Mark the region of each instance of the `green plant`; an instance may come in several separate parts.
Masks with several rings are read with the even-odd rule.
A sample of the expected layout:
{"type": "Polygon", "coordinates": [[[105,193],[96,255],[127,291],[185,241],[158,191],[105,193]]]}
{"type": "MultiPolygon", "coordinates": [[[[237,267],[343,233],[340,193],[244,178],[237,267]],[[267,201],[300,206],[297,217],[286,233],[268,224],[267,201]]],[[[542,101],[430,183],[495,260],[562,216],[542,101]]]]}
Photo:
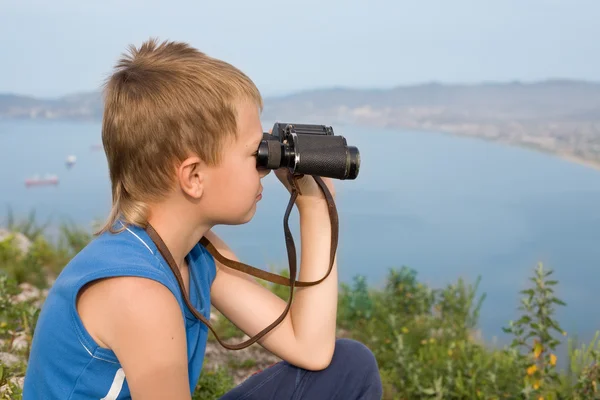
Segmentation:
{"type": "Polygon", "coordinates": [[[68,254],[68,258],[71,258],[84,248],[92,239],[92,235],[89,230],[82,228],[71,222],[63,222],[60,226],[59,230],[60,232],[58,248],[68,254]]]}
{"type": "Polygon", "coordinates": [[[15,382],[15,377],[17,374],[10,368],[0,362],[0,400],[10,400],[21,399],[22,395],[22,391],[20,386],[15,382]]]}
{"type": "Polygon", "coordinates": [[[439,314],[436,319],[439,323],[439,328],[447,338],[452,338],[460,340],[467,340],[477,327],[480,310],[486,295],[482,294],[477,300],[477,291],[482,277],[478,277],[474,285],[468,285],[461,277],[456,284],[450,284],[443,290],[437,293],[436,305],[434,307],[434,311],[439,314]]]}
{"type": "Polygon", "coordinates": [[[555,312],[554,305],[566,305],[563,301],[557,298],[554,293],[554,287],[559,282],[547,278],[554,272],[550,270],[546,271],[540,262],[534,271],[534,275],[530,280],[534,286],[520,292],[525,295],[522,299],[519,308],[522,312],[522,316],[515,322],[511,321],[508,328],[504,328],[505,332],[514,335],[511,347],[525,351],[526,374],[524,376],[524,387],[523,392],[526,396],[532,394],[544,396],[548,399],[556,398],[555,389],[560,383],[559,377],[556,367],[557,358],[556,349],[561,342],[555,338],[554,333],[566,336],[566,332],[561,328],[558,322],[554,317],[555,312]]]}
{"type": "Polygon", "coordinates": [[[222,396],[233,388],[234,384],[232,376],[226,368],[221,367],[215,370],[211,370],[203,369],[198,383],[192,396],[192,400],[212,400],[217,399],[222,396]]]}
{"type": "MultiPolygon", "coordinates": [[[[214,310],[217,316],[216,321],[212,325],[220,339],[226,341],[229,339],[243,337],[244,333],[228,319],[222,314],[214,310]]],[[[216,339],[210,330],[208,338],[211,341],[216,341],[216,339]]]]}
{"type": "Polygon", "coordinates": [[[26,220],[17,220],[16,216],[10,207],[9,207],[7,211],[6,225],[9,231],[18,232],[24,235],[32,241],[39,237],[43,235],[46,229],[50,224],[50,219],[45,223],[40,225],[37,221],[36,216],[35,210],[31,210],[26,220]]]}
{"type": "MultiPolygon", "coordinates": [[[[286,301],[289,299],[290,290],[289,286],[281,285],[270,282],[256,278],[259,283],[263,286],[267,288],[273,293],[282,299],[286,301]]],[[[270,272],[275,273],[284,277],[289,278],[289,269],[280,269],[279,272],[275,272],[274,267],[270,267],[270,272]]]]}
{"type": "Polygon", "coordinates": [[[12,234],[0,241],[0,274],[6,276],[18,284],[26,282],[29,282],[39,287],[44,287],[46,284],[46,274],[41,267],[37,259],[32,259],[20,250],[15,241],[16,236],[12,234]]]}
{"type": "Polygon", "coordinates": [[[563,391],[570,396],[567,397],[577,400],[590,399],[600,399],[600,332],[596,332],[593,338],[587,346],[585,343],[577,347],[574,339],[570,338],[568,343],[569,359],[569,363],[567,371],[563,378],[563,391]]]}
{"type": "MultiPolygon", "coordinates": [[[[530,287],[521,292],[520,317],[505,329],[514,339],[510,345],[500,349],[489,346],[478,335],[478,320],[485,294],[478,294],[480,277],[472,284],[461,278],[440,288],[433,288],[420,282],[415,271],[407,267],[390,270],[384,286],[380,289],[370,288],[365,276],[356,276],[351,283],[340,285],[338,308],[338,324],[344,335],[360,340],[372,349],[378,361],[384,386],[384,399],[575,399],[600,399],[600,332],[588,343],[578,343],[570,338],[565,372],[557,369],[558,351],[563,332],[556,318],[555,307],[566,305],[554,295],[558,281],[549,279],[553,271],[546,271],[541,263],[534,269],[530,287]]],[[[0,352],[13,352],[23,361],[0,366],[0,388],[5,384],[0,400],[21,397],[17,378],[24,375],[29,348],[39,311],[39,299],[20,301],[15,300],[27,282],[42,287],[47,284],[47,277],[59,273],[62,267],[92,238],[87,231],[74,225],[63,224],[54,242],[39,232],[31,219],[21,225],[31,236],[32,243],[27,252],[21,252],[12,236],[0,242],[0,352]],[[18,351],[11,346],[17,338],[25,340],[26,345],[18,351]]],[[[232,371],[254,367],[255,359],[235,359],[232,354],[225,367],[213,371],[204,369],[194,393],[194,399],[212,399],[220,397],[234,386],[232,371]]],[[[244,333],[219,313],[214,325],[222,338],[240,337],[244,333]]],[[[285,301],[288,297],[288,287],[259,281],[285,301]]],[[[279,272],[287,277],[286,269],[279,272]]]]}
{"type": "Polygon", "coordinates": [[[47,287],[48,279],[57,276],[70,259],[86,245],[91,241],[92,237],[90,232],[72,223],[62,222],[59,226],[58,235],[55,239],[55,243],[49,241],[45,233],[50,221],[40,225],[36,220],[35,211],[31,211],[27,219],[18,221],[10,208],[6,219],[8,231],[13,233],[0,242],[0,272],[16,280],[18,284],[26,282],[40,288],[47,287]],[[17,233],[24,236],[31,242],[25,252],[17,246],[15,241],[17,233]]]}
{"type": "Polygon", "coordinates": [[[362,275],[358,275],[353,278],[353,285],[350,286],[344,283],[340,284],[340,298],[338,304],[338,313],[337,318],[339,327],[347,329],[357,328],[357,325],[363,325],[365,321],[371,318],[374,311],[374,301],[373,297],[369,291],[366,278],[362,275]]]}
{"type": "Polygon", "coordinates": [[[32,338],[40,311],[40,308],[35,304],[36,298],[17,302],[13,300],[20,291],[15,282],[7,277],[0,275],[0,338],[7,350],[13,352],[11,346],[18,337],[25,340],[25,347],[21,352],[26,360],[29,356],[29,352],[32,338]]]}

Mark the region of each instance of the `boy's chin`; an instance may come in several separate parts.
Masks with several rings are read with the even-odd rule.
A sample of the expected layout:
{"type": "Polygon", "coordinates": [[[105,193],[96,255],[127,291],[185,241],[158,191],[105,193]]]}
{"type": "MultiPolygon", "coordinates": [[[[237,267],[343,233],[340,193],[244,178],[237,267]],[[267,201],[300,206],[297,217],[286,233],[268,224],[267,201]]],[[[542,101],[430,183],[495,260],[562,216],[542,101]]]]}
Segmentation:
{"type": "Polygon", "coordinates": [[[228,225],[242,225],[247,223],[251,221],[255,215],[256,213],[256,206],[255,206],[244,215],[228,219],[228,220],[221,223],[221,224],[228,225]]]}
{"type": "Polygon", "coordinates": [[[256,207],[253,207],[244,218],[243,218],[241,223],[239,224],[245,224],[249,222],[253,219],[256,214],[256,207]]]}

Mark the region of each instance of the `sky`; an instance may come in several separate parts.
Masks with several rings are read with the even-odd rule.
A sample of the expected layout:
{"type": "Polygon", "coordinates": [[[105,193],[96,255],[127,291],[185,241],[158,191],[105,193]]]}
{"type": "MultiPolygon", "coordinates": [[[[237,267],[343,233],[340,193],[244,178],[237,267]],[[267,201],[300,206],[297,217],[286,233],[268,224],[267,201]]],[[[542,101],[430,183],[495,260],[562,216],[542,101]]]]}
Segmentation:
{"type": "Polygon", "coordinates": [[[600,0],[289,0],[188,0],[0,0],[0,92],[45,97],[55,97],[79,92],[99,90],[117,60],[130,44],[138,46],[150,37],[187,42],[205,53],[232,63],[250,76],[265,96],[329,87],[385,88],[436,81],[447,83],[475,83],[485,81],[536,81],[555,78],[600,81],[600,0]]]}

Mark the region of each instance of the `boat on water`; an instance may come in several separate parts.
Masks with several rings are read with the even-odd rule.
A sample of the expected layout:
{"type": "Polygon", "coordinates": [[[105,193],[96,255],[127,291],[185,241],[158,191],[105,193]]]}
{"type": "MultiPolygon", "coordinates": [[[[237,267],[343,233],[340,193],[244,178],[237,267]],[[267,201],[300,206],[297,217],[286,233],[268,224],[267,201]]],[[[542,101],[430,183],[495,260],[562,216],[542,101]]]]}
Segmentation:
{"type": "Polygon", "coordinates": [[[27,187],[38,186],[57,185],[59,184],[59,180],[57,176],[55,175],[46,175],[42,177],[36,175],[32,177],[25,179],[25,186],[27,187]]]}
{"type": "Polygon", "coordinates": [[[69,155],[66,160],[66,164],[67,168],[71,168],[76,162],[76,156],[74,155],[69,155]]]}

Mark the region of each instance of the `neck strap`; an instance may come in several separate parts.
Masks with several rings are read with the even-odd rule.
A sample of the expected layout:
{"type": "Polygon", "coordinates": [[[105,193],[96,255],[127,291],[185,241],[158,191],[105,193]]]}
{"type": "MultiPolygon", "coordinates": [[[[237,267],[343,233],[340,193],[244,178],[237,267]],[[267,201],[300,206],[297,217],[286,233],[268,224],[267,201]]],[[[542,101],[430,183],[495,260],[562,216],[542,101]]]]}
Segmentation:
{"type": "Polygon", "coordinates": [[[185,289],[181,273],[169,250],[160,236],[148,222],[146,231],[169,266],[176,278],[186,305],[195,317],[202,321],[212,332],[219,343],[224,347],[231,350],[240,350],[252,345],[283,321],[291,307],[295,287],[306,287],[318,284],[327,278],[331,272],[334,264],[338,241],[339,224],[336,206],[333,197],[321,177],[313,176],[324,195],[326,200],[331,226],[331,236],[330,259],[328,271],[321,279],[311,282],[297,281],[297,259],[294,241],[288,224],[291,211],[299,192],[297,180],[303,176],[288,174],[288,180],[292,188],[291,195],[284,217],[284,236],[287,250],[289,266],[289,278],[262,270],[240,262],[229,259],[220,254],[209,240],[204,237],[199,241],[215,259],[226,266],[270,282],[291,287],[286,307],[281,315],[272,323],[247,341],[237,344],[227,344],[217,334],[207,319],[191,304],[188,293],[185,289]]]}

